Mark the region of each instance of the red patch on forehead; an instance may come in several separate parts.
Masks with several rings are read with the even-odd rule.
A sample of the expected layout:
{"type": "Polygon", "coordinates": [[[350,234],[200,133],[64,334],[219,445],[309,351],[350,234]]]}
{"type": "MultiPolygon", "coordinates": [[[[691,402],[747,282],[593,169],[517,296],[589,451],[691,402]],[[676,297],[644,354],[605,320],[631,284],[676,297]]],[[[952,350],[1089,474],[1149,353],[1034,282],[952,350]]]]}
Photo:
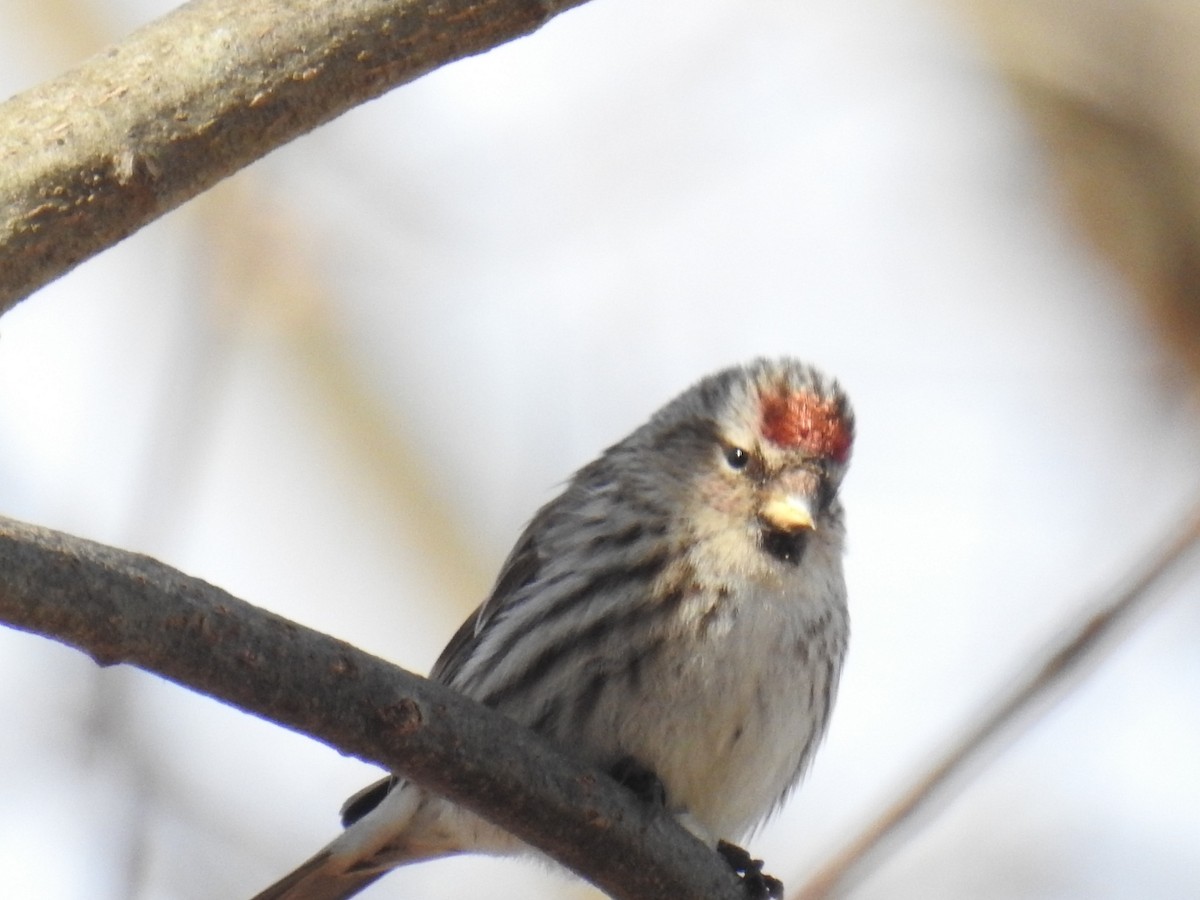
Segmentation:
{"type": "Polygon", "coordinates": [[[799,449],[812,456],[829,458],[843,463],[848,457],[852,441],[852,430],[844,416],[839,403],[833,399],[825,399],[805,391],[793,391],[788,393],[765,394],[761,400],[762,433],[772,443],[790,449],[799,449]]]}

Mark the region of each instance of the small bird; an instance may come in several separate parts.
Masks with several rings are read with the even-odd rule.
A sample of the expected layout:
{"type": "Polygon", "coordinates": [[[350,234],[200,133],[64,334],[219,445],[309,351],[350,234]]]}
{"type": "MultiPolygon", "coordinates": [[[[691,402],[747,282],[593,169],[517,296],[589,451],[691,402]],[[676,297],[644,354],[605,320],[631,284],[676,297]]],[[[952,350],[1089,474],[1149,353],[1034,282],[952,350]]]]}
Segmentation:
{"type": "MultiPolygon", "coordinates": [[[[429,676],[511,717],[667,807],[692,832],[722,853],[758,896],[780,896],[783,887],[734,843],[778,808],[801,779],[828,724],[850,632],[842,567],[844,528],[839,493],[855,434],[852,407],[837,383],[800,361],[761,359],[708,376],[664,406],[639,428],[575,474],[560,495],[538,510],[509,554],[489,596],[450,640],[429,676]]],[[[494,825],[405,779],[393,775],[349,798],[342,811],[345,832],[254,900],[336,900],[352,896],[396,866],[464,852],[515,854],[530,848],[494,825]]]]}

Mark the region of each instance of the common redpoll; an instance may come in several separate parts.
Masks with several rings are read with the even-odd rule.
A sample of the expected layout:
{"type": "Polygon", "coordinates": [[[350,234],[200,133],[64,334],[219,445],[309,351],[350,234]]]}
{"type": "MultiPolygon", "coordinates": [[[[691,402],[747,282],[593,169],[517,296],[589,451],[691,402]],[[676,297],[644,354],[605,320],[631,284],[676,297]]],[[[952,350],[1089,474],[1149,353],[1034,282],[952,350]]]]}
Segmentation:
{"type": "MultiPolygon", "coordinates": [[[[781,887],[732,844],[779,806],[802,777],[829,720],[849,633],[842,564],[844,529],[838,491],[849,460],[854,426],[850,404],[836,383],[806,365],[787,359],[728,369],[700,381],[574,476],[564,491],[536,514],[506,560],[490,596],[453,636],[430,676],[498,710],[626,781],[652,782],[657,798],[694,833],[726,854],[733,866],[774,896],[781,887]]],[[[476,816],[394,775],[352,797],[343,808],[344,832],[309,861],[257,896],[256,900],[333,900],[351,896],[397,865],[461,852],[514,853],[527,849],[518,840],[476,816]]]]}

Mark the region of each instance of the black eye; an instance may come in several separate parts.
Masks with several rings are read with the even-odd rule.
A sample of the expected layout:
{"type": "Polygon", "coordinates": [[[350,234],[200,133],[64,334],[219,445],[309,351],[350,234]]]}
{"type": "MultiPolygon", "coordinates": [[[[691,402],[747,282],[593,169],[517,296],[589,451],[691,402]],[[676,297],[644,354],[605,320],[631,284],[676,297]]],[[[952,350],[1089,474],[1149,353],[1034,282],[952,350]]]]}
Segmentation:
{"type": "Polygon", "coordinates": [[[742,470],[749,464],[750,456],[744,449],[735,446],[727,448],[725,452],[725,458],[728,465],[735,470],[742,470]]]}

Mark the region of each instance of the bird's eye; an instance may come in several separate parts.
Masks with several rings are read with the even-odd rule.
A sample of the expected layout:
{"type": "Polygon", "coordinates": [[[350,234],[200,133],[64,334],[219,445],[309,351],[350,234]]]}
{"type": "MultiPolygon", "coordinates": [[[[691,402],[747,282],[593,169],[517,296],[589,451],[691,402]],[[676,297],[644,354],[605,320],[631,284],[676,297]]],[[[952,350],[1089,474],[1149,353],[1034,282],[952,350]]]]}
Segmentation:
{"type": "Polygon", "coordinates": [[[750,456],[748,452],[741,448],[736,446],[725,449],[725,458],[728,465],[735,470],[742,470],[749,464],[750,456]]]}

